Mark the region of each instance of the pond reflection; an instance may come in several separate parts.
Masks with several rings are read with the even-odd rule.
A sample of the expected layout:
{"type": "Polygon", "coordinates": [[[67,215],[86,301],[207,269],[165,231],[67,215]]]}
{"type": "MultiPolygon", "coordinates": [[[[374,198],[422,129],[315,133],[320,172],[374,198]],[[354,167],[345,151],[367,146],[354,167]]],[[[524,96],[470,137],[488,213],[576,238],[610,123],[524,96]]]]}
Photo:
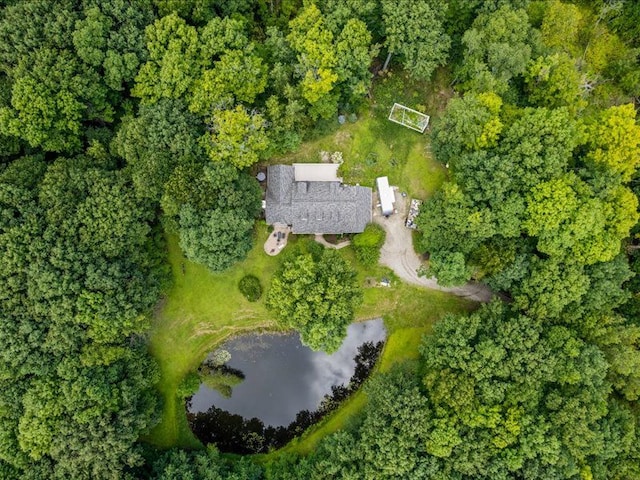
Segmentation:
{"type": "Polygon", "coordinates": [[[232,354],[227,367],[238,370],[244,375],[244,381],[234,387],[229,398],[203,385],[187,403],[188,417],[192,431],[205,443],[216,443],[221,450],[242,453],[258,452],[282,445],[322,417],[359,386],[365,380],[379,355],[387,332],[381,319],[349,325],[347,336],[340,349],[332,355],[314,351],[302,345],[297,334],[281,335],[248,335],[231,340],[221,347],[232,354]]]}

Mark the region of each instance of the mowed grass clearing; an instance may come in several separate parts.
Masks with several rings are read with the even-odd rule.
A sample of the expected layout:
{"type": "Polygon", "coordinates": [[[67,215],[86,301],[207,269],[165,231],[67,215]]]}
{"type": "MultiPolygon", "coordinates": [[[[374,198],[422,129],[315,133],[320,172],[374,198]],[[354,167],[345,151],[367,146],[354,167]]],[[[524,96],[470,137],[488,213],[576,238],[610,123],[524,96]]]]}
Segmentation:
{"type": "Polygon", "coordinates": [[[164,403],[161,423],[149,434],[148,441],[160,446],[200,447],[188,427],[183,403],[175,395],[180,383],[189,372],[194,371],[214,347],[232,335],[245,331],[277,329],[277,326],[266,309],[263,298],[253,303],[246,300],[238,290],[237,284],[245,274],[253,274],[260,279],[264,291],[267,287],[271,277],[279,264],[281,257],[270,257],[263,252],[263,244],[267,236],[267,227],[261,222],[256,229],[254,247],[246,259],[224,273],[214,274],[205,267],[186,260],[183,256],[175,236],[167,236],[169,255],[173,276],[173,284],[165,299],[156,310],[150,334],[150,351],[160,365],[161,377],[159,388],[164,403]]]}
{"type": "Polygon", "coordinates": [[[394,102],[403,103],[412,108],[417,108],[432,116],[439,115],[451,93],[447,85],[448,79],[446,72],[441,72],[432,83],[419,83],[408,80],[404,74],[392,74],[376,82],[373,92],[373,100],[360,110],[357,122],[337,126],[330,132],[304,143],[296,152],[271,159],[269,163],[295,163],[320,162],[320,151],[342,152],[344,162],[340,169],[345,183],[374,187],[376,176],[388,176],[390,184],[399,186],[412,197],[425,199],[432,195],[446,178],[446,169],[434,159],[430,149],[429,133],[422,134],[389,121],[387,117],[394,102]]]}

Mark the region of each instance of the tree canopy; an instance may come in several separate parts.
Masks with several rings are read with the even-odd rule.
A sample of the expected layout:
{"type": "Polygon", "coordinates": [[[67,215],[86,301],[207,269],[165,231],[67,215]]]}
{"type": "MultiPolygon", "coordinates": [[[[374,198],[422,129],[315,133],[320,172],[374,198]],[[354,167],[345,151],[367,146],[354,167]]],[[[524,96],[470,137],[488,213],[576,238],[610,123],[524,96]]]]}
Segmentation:
{"type": "MultiPolygon", "coordinates": [[[[426,0],[329,0],[322,2],[290,0],[4,0],[0,7],[0,477],[15,479],[352,479],[419,478],[442,479],[640,479],[640,326],[640,228],[638,222],[640,134],[636,113],[640,93],[639,32],[640,6],[634,1],[426,0]],[[422,269],[447,287],[473,281],[486,283],[498,298],[468,314],[447,315],[432,326],[422,323],[420,311],[411,312],[416,323],[405,330],[404,307],[389,314],[390,352],[402,345],[402,363],[384,363],[345,412],[351,416],[339,431],[324,436],[307,456],[290,453],[269,457],[265,464],[221,455],[216,449],[159,451],[149,443],[149,431],[160,421],[159,370],[148,348],[151,318],[169,284],[166,238],[180,246],[185,257],[219,273],[245,258],[252,247],[262,192],[254,176],[262,166],[282,159],[304,141],[340,143],[361,128],[389,147],[384,159],[402,176],[429,175],[422,158],[429,148],[443,166],[441,186],[435,175],[417,219],[416,249],[429,256],[422,269]],[[410,150],[411,165],[378,120],[396,99],[421,105],[434,120],[419,149],[410,150]],[[373,116],[336,134],[338,119],[373,116]],[[429,326],[418,353],[407,350],[429,326]]],[[[353,238],[353,250],[326,250],[304,238],[283,253],[270,285],[243,273],[232,280],[259,312],[265,305],[282,328],[297,329],[306,345],[333,353],[340,345],[360,305],[376,292],[360,290],[362,276],[388,274],[376,264],[384,235],[373,226],[353,238]]],[[[175,380],[180,403],[193,391],[199,378],[195,372],[175,380]]],[[[354,159],[370,145],[357,139],[350,155],[354,159]]]]}
{"type": "Polygon", "coordinates": [[[346,327],[353,321],[356,308],[362,300],[362,293],[357,281],[355,272],[336,250],[325,249],[315,257],[310,253],[302,253],[288,260],[276,274],[267,293],[267,305],[274,313],[281,324],[299,331],[303,343],[316,350],[322,350],[330,353],[338,349],[346,335],[346,327]]]}

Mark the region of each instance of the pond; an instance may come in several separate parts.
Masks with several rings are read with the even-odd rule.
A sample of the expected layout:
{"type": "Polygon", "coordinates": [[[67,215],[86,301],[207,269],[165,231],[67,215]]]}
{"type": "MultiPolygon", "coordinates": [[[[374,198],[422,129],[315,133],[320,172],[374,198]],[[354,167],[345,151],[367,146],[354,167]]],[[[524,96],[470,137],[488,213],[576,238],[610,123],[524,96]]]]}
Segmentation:
{"type": "Polygon", "coordinates": [[[367,377],[380,354],[387,334],[382,319],[351,324],[348,328],[347,336],[339,350],[330,355],[323,352],[316,352],[301,344],[299,334],[254,334],[241,336],[227,342],[220,348],[229,352],[232,358],[217,372],[226,378],[235,378],[232,386],[214,389],[202,383],[198,391],[187,402],[187,415],[191,429],[203,443],[215,443],[222,452],[255,453],[282,446],[339,405],[341,401],[358,388],[367,377]]]}

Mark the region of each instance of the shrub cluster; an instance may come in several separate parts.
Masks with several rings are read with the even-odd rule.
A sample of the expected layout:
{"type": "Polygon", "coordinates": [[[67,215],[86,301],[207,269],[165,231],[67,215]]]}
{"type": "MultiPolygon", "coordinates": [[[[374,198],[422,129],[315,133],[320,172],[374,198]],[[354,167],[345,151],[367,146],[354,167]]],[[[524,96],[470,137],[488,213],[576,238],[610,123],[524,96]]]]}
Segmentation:
{"type": "Polygon", "coordinates": [[[369,224],[362,233],[355,235],[352,242],[356,256],[359,262],[366,266],[373,266],[378,262],[380,255],[380,248],[383,244],[385,240],[385,232],[379,225],[373,224],[369,224]]]}

